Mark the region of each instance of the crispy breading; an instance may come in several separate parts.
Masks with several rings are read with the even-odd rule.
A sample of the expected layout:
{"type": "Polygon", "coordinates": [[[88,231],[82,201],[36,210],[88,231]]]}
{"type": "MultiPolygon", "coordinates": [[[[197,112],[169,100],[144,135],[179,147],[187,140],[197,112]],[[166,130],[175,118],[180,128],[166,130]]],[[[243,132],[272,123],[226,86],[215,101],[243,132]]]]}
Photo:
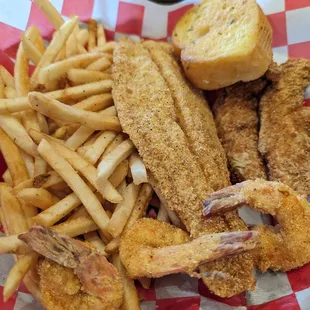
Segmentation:
{"type": "Polygon", "coordinates": [[[185,134],[192,152],[201,166],[211,188],[215,191],[229,185],[229,174],[227,168],[227,162],[225,153],[217,135],[212,113],[204,96],[203,92],[195,88],[187,81],[181,68],[173,55],[173,47],[167,43],[159,43],[152,41],[147,41],[143,44],[148,50],[152,59],[158,67],[161,74],[165,80],[170,90],[174,100],[174,104],[179,124],[185,134]]]}
{"type": "Polygon", "coordinates": [[[310,193],[310,139],[309,135],[310,121],[310,108],[303,107],[304,97],[304,88],[310,84],[310,64],[309,60],[301,59],[292,59],[283,64],[279,68],[281,73],[278,81],[273,81],[260,100],[260,104],[261,126],[259,134],[259,149],[268,165],[270,180],[278,180],[288,185],[300,193],[306,195],[310,193]]]}
{"type": "MultiPolygon", "coordinates": [[[[219,216],[205,221],[202,216],[202,200],[213,190],[199,162],[190,145],[189,140],[182,129],[171,92],[161,73],[148,52],[141,44],[124,39],[120,41],[114,52],[113,78],[114,82],[112,93],[123,130],[128,134],[138,150],[146,166],[152,174],[161,196],[169,208],[177,213],[194,238],[204,233],[216,233],[230,230],[230,225],[236,225],[241,230],[247,230],[246,226],[238,216],[229,219],[219,216]]],[[[210,279],[205,279],[205,283],[215,294],[225,297],[234,295],[246,290],[255,289],[255,280],[252,273],[254,264],[250,254],[243,254],[205,264],[204,270],[225,272],[230,276],[228,280],[210,279]]],[[[212,159],[207,149],[204,156],[212,159]]],[[[218,174],[216,168],[213,173],[218,174]]]]}
{"type": "Polygon", "coordinates": [[[275,217],[279,225],[275,226],[267,225],[261,225],[252,227],[252,229],[259,232],[259,245],[256,249],[256,260],[258,268],[264,273],[269,269],[276,271],[288,271],[302,266],[310,262],[310,205],[305,198],[302,197],[288,186],[280,182],[268,181],[258,179],[256,180],[249,180],[211,194],[208,199],[204,202],[205,207],[204,212],[204,216],[212,216],[217,214],[221,214],[241,206],[247,206],[264,214],[269,214],[275,217]]]}
{"type": "MultiPolygon", "coordinates": [[[[38,264],[38,272],[40,276],[40,288],[42,296],[42,303],[46,309],[61,310],[66,309],[70,310],[79,309],[83,310],[94,309],[102,309],[102,301],[97,297],[89,295],[82,290],[82,286],[77,276],[75,275],[73,270],[62,266],[48,259],[41,259],[38,264]]],[[[109,309],[111,309],[111,305],[109,305],[109,309]]]]}
{"type": "Polygon", "coordinates": [[[215,120],[219,136],[227,155],[229,166],[231,173],[231,179],[232,183],[237,183],[246,180],[259,178],[266,179],[266,173],[264,164],[258,150],[258,129],[259,123],[257,110],[258,106],[258,96],[268,82],[262,78],[253,82],[245,83],[240,82],[223,90],[221,94],[213,107],[215,115],[215,120]]]}

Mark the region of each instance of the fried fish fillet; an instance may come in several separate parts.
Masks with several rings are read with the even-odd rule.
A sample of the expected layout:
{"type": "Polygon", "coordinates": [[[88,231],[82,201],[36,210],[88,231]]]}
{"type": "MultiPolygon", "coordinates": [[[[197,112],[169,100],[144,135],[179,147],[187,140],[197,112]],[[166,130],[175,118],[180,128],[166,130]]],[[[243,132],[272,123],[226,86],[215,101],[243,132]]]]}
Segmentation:
{"type": "Polygon", "coordinates": [[[264,164],[258,150],[258,130],[259,122],[257,110],[258,108],[258,97],[267,83],[266,79],[262,78],[253,82],[245,83],[240,82],[223,90],[221,94],[213,107],[215,115],[215,120],[219,136],[225,150],[229,164],[231,175],[231,179],[232,183],[236,183],[251,179],[254,180],[258,178],[266,179],[266,173],[264,164]]]}
{"type": "Polygon", "coordinates": [[[310,109],[303,106],[304,98],[304,88],[310,84],[310,61],[305,59],[292,59],[279,66],[280,72],[280,76],[278,81],[273,81],[262,97],[259,103],[261,119],[261,126],[259,134],[259,150],[267,163],[271,180],[281,181],[300,193],[308,195],[310,192],[310,138],[309,134],[310,126],[310,109]]]}
{"type": "Polygon", "coordinates": [[[187,82],[179,65],[173,55],[173,47],[167,43],[159,43],[152,41],[147,41],[142,44],[148,49],[152,59],[155,63],[168,86],[171,92],[174,102],[179,124],[188,139],[189,146],[200,165],[211,188],[215,191],[229,185],[229,174],[227,168],[227,162],[224,150],[217,136],[216,129],[214,125],[213,116],[211,111],[208,107],[202,91],[195,88],[187,82]]]}
{"type": "MultiPolygon", "coordinates": [[[[114,82],[112,93],[120,121],[124,131],[128,134],[136,146],[146,166],[150,170],[155,182],[155,186],[168,207],[176,212],[194,238],[206,233],[214,233],[235,230],[247,230],[246,224],[233,212],[224,216],[217,216],[207,220],[202,218],[202,202],[209,192],[213,191],[211,184],[224,184],[228,182],[227,177],[219,182],[211,183],[207,176],[214,174],[222,178],[226,173],[219,174],[212,152],[216,152],[216,148],[211,150],[216,139],[216,131],[210,112],[206,111],[201,114],[196,112],[191,115],[192,119],[180,121],[191,104],[195,107],[195,101],[188,103],[189,98],[196,98],[203,95],[194,94],[188,95],[193,92],[187,83],[183,81],[177,89],[177,83],[181,83],[180,72],[174,60],[165,47],[158,51],[159,54],[155,57],[155,51],[150,54],[143,44],[133,42],[126,39],[120,41],[114,52],[113,78],[114,82]],[[209,163],[203,164],[203,161],[198,161],[197,151],[194,147],[192,140],[195,134],[187,132],[192,128],[188,124],[202,124],[202,117],[211,129],[205,131],[212,135],[212,140],[204,139],[205,144],[201,145],[204,150],[202,154],[212,163],[213,171],[208,171],[209,163]],[[187,104],[177,100],[176,92],[181,92],[184,96],[183,100],[187,104]],[[153,60],[158,64],[163,60],[162,67],[156,65],[153,60]],[[171,83],[167,84],[168,75],[171,83]],[[183,110],[178,109],[181,104],[183,110]]],[[[251,254],[247,253],[215,261],[204,265],[204,271],[222,271],[228,275],[228,279],[203,279],[212,292],[223,297],[229,297],[245,290],[255,289],[255,280],[253,274],[254,263],[251,254]]],[[[223,151],[218,143],[218,151],[219,157],[223,151]]],[[[199,102],[197,111],[203,107],[199,102]]],[[[224,160],[222,170],[227,166],[224,160]]],[[[204,133],[198,131],[196,125],[197,135],[204,133]]]]}

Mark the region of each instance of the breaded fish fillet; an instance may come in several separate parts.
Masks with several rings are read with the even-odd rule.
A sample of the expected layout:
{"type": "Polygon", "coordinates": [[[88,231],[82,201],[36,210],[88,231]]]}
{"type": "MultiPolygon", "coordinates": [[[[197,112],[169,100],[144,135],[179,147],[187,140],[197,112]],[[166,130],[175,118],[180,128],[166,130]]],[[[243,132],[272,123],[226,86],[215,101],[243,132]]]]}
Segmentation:
{"type": "MultiPolygon", "coordinates": [[[[153,61],[150,54],[141,43],[136,43],[125,39],[120,41],[114,52],[113,78],[114,82],[112,93],[123,130],[128,134],[136,146],[146,166],[152,174],[157,188],[168,207],[176,212],[192,236],[196,237],[204,233],[213,233],[234,230],[247,230],[246,226],[236,213],[231,213],[225,217],[220,216],[205,220],[202,216],[202,202],[213,189],[202,167],[181,124],[172,94],[159,69],[153,61]]],[[[251,255],[247,253],[219,260],[206,264],[204,270],[217,271],[222,271],[229,275],[228,279],[205,279],[205,282],[212,291],[219,296],[228,297],[246,290],[255,289],[255,280],[252,273],[254,265],[251,255]]],[[[207,147],[204,155],[212,160],[207,147]]],[[[207,117],[206,122],[212,121],[207,117]]],[[[215,168],[212,173],[217,174],[215,168]]],[[[216,131],[214,127],[214,136],[216,131]]],[[[186,87],[185,83],[182,87],[186,87]]]]}
{"type": "Polygon", "coordinates": [[[258,150],[258,130],[259,122],[257,110],[258,106],[258,96],[266,85],[267,81],[263,78],[249,83],[238,83],[223,90],[221,94],[213,107],[215,115],[215,120],[219,136],[225,150],[229,164],[231,175],[231,179],[232,183],[236,183],[251,179],[255,180],[256,178],[266,179],[266,173],[264,164],[258,150]]]}
{"type": "Polygon", "coordinates": [[[186,80],[181,68],[173,55],[173,47],[167,43],[159,43],[152,41],[147,41],[142,44],[148,49],[152,59],[158,67],[161,74],[165,80],[171,92],[174,102],[179,124],[186,136],[190,148],[201,166],[211,188],[215,191],[229,185],[229,174],[227,168],[227,162],[224,150],[218,138],[214,124],[212,113],[207,104],[202,91],[195,88],[186,80]]]}
{"type": "Polygon", "coordinates": [[[303,59],[292,59],[283,64],[279,68],[281,73],[278,81],[274,81],[267,89],[260,101],[261,126],[259,134],[259,150],[264,157],[269,169],[270,180],[274,180],[281,181],[300,193],[308,195],[310,192],[310,140],[309,132],[310,128],[310,109],[307,107],[303,107],[304,97],[304,88],[310,84],[310,61],[303,59]]]}

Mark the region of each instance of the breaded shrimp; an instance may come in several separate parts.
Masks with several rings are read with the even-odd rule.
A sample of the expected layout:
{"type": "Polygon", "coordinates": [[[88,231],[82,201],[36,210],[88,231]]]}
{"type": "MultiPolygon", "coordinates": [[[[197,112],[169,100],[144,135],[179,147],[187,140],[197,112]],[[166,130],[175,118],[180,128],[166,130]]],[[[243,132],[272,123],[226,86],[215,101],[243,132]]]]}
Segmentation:
{"type": "Polygon", "coordinates": [[[257,249],[256,263],[260,270],[264,272],[268,269],[286,271],[302,266],[310,261],[310,205],[304,197],[300,196],[288,186],[278,182],[266,181],[258,179],[254,181],[246,181],[224,189],[210,195],[208,199],[204,202],[204,216],[210,217],[224,213],[245,205],[250,207],[265,214],[270,214],[275,217],[279,224],[277,226],[261,225],[252,228],[260,233],[259,241],[260,245],[257,249]]]}
{"type": "Polygon", "coordinates": [[[139,220],[126,232],[121,241],[120,248],[120,257],[128,273],[131,278],[150,277],[154,278],[175,273],[186,273],[193,276],[203,277],[194,271],[198,268],[198,266],[208,261],[212,261],[219,258],[239,253],[253,249],[256,245],[258,234],[254,232],[247,231],[243,232],[230,232],[215,234],[202,235],[196,239],[190,240],[189,235],[182,230],[164,222],[145,218],[139,220]]]}
{"type": "Polygon", "coordinates": [[[94,251],[84,243],[61,234],[42,226],[34,226],[27,232],[18,237],[35,251],[51,260],[45,259],[39,263],[38,270],[41,277],[40,286],[42,293],[42,302],[47,310],[52,309],[66,309],[70,310],[81,309],[119,309],[123,300],[123,286],[121,278],[118,274],[116,268],[111,264],[107,260],[104,256],[99,253],[94,251]]]}

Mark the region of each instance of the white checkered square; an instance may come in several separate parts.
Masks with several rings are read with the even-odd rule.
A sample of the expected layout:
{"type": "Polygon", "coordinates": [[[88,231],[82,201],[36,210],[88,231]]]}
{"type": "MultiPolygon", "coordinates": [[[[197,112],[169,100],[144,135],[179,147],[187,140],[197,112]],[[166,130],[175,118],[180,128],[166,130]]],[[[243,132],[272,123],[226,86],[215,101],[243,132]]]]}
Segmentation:
{"type": "Polygon", "coordinates": [[[310,308],[310,288],[303,290],[295,294],[301,310],[309,310],[310,308]]]}
{"type": "Polygon", "coordinates": [[[64,0],[50,0],[50,1],[57,10],[59,12],[63,11],[62,10],[64,0]]]}
{"type": "Polygon", "coordinates": [[[164,6],[156,8],[156,14],[154,14],[154,9],[155,5],[152,3],[145,8],[144,16],[142,32],[142,36],[145,37],[149,38],[158,39],[163,38],[167,36],[167,28],[168,14],[167,10],[164,6]],[[160,25],[160,27],[154,27],[154,25],[160,25]]]}
{"type": "Polygon", "coordinates": [[[7,24],[15,28],[17,28],[24,31],[26,28],[31,9],[31,1],[20,1],[4,0],[0,0],[0,22],[7,24]]]}
{"type": "Polygon", "coordinates": [[[200,310],[246,310],[247,308],[242,306],[238,307],[233,307],[211,299],[201,296],[200,306],[200,310]]]}
{"type": "Polygon", "coordinates": [[[303,42],[310,41],[310,31],[309,33],[310,25],[310,7],[300,9],[296,10],[288,11],[286,13],[287,31],[288,39],[288,44],[293,44],[303,42]]]}
{"type": "Polygon", "coordinates": [[[103,0],[95,0],[93,9],[92,18],[93,18],[99,21],[104,24],[105,28],[109,30],[115,30],[116,26],[117,20],[119,1],[103,0]]]}
{"type": "Polygon", "coordinates": [[[140,306],[141,310],[155,310],[156,308],[156,301],[144,301],[140,303],[140,306]]]}
{"type": "Polygon", "coordinates": [[[12,255],[8,255],[0,255],[0,285],[3,286],[4,286],[5,281],[10,270],[13,266],[14,264],[14,260],[12,255]]]}
{"type": "Polygon", "coordinates": [[[257,2],[260,6],[266,15],[267,14],[272,14],[284,11],[285,9],[285,0],[257,0],[257,2]]]}
{"type": "Polygon", "coordinates": [[[273,48],[273,59],[276,63],[281,64],[288,60],[288,48],[287,46],[283,46],[281,47],[273,48]]]}
{"type": "Polygon", "coordinates": [[[198,289],[198,280],[182,274],[177,274],[175,275],[167,276],[157,279],[156,280],[155,285],[156,295],[156,299],[164,299],[171,298],[186,297],[199,296],[198,289]]]}
{"type": "Polygon", "coordinates": [[[16,302],[15,305],[14,310],[44,310],[43,306],[32,297],[32,295],[20,292],[19,292],[17,296],[16,302]]]}
{"type": "Polygon", "coordinates": [[[286,273],[276,272],[270,272],[262,273],[256,270],[255,275],[257,282],[257,286],[255,291],[246,293],[247,301],[247,305],[253,305],[262,304],[279,298],[290,294],[293,292],[291,286],[287,277],[286,273]]]}

